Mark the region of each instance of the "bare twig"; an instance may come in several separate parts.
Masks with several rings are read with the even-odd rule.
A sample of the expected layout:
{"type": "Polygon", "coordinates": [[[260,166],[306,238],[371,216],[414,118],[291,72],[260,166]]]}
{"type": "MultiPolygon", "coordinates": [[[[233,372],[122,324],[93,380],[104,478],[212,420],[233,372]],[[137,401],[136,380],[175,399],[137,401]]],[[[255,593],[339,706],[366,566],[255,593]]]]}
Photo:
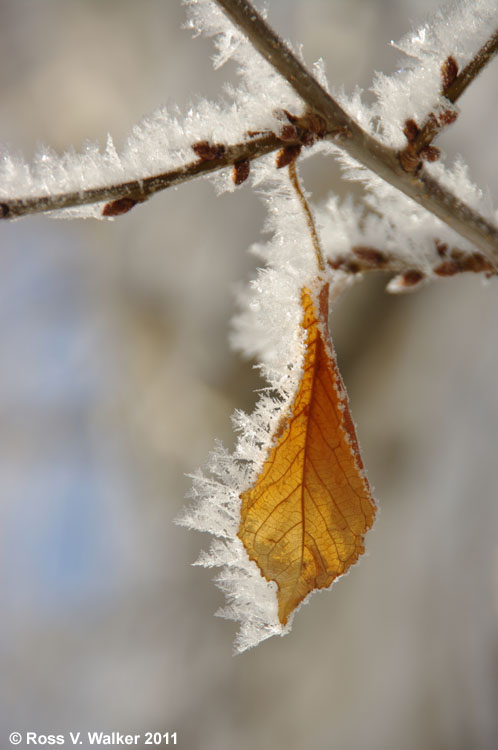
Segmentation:
{"type": "Polygon", "coordinates": [[[469,240],[486,254],[498,259],[498,229],[441,185],[422,168],[415,174],[409,174],[402,168],[397,152],[385,146],[364,131],[319,84],[247,0],[216,0],[227,15],[247,36],[256,49],[283,75],[312,110],[317,112],[325,119],[327,132],[334,132],[340,146],[361,163],[434,214],[461,235],[469,240]]]}

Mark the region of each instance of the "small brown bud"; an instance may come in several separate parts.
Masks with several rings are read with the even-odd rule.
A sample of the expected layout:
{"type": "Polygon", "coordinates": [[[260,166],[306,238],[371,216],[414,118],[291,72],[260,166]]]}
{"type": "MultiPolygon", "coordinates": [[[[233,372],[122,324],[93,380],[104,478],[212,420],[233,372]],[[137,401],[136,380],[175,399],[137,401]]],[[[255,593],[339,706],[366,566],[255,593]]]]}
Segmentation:
{"type": "Polygon", "coordinates": [[[295,126],[290,124],[284,126],[279,134],[280,139],[283,141],[296,141],[298,138],[298,134],[297,130],[295,126]]]}
{"type": "Polygon", "coordinates": [[[407,119],[405,122],[405,126],[403,132],[407,139],[409,143],[413,143],[419,133],[419,129],[416,123],[413,119],[407,119]]]}
{"type": "Polygon", "coordinates": [[[144,199],[136,199],[129,197],[123,197],[107,203],[102,210],[102,215],[108,217],[118,216],[128,212],[138,203],[143,202],[144,199]]]}
{"type": "Polygon", "coordinates": [[[353,261],[347,261],[347,262],[344,266],[344,270],[345,270],[350,273],[354,274],[361,273],[362,269],[360,265],[357,262],[353,261]]]}
{"type": "Polygon", "coordinates": [[[386,261],[386,256],[378,249],[366,246],[357,246],[352,248],[353,252],[364,264],[374,268],[382,267],[386,261]]]}
{"type": "Polygon", "coordinates": [[[334,270],[340,270],[344,272],[352,274],[356,274],[361,273],[364,268],[356,261],[343,256],[339,256],[334,259],[327,260],[327,263],[330,268],[334,270]]]}
{"type": "Polygon", "coordinates": [[[314,133],[308,130],[307,130],[302,133],[301,138],[301,142],[305,147],[309,147],[313,145],[315,141],[315,137],[314,133]]]}
{"type": "Polygon", "coordinates": [[[496,267],[480,253],[475,252],[465,256],[462,265],[464,269],[477,273],[484,271],[495,272],[496,274],[496,267]]]}
{"type": "Polygon", "coordinates": [[[299,118],[296,116],[290,113],[288,110],[284,109],[285,110],[282,110],[288,120],[291,124],[295,124],[298,122],[299,118]]]}
{"type": "Polygon", "coordinates": [[[455,110],[451,109],[447,109],[439,114],[439,122],[441,127],[449,125],[453,123],[457,118],[458,114],[455,110]]]}
{"type": "Polygon", "coordinates": [[[291,163],[296,160],[300,153],[302,148],[299,144],[297,145],[289,145],[282,148],[278,153],[276,159],[276,165],[278,169],[282,168],[289,165],[291,163]]]}
{"type": "Polygon", "coordinates": [[[385,290],[392,294],[401,294],[415,290],[419,284],[426,280],[425,274],[415,269],[413,269],[401,274],[393,277],[389,282],[385,290]]]}
{"type": "Polygon", "coordinates": [[[345,263],[345,260],[343,256],[338,256],[337,258],[333,259],[329,259],[328,258],[327,263],[330,268],[334,270],[338,270],[343,268],[345,263]]]}
{"type": "Polygon", "coordinates": [[[447,255],[448,251],[448,245],[438,239],[435,239],[435,244],[437,252],[440,257],[444,257],[447,255]]]}
{"type": "Polygon", "coordinates": [[[401,275],[400,280],[402,286],[409,287],[415,286],[421,282],[425,278],[425,274],[418,270],[414,269],[406,272],[401,275]]]}
{"type": "Polygon", "coordinates": [[[434,273],[442,277],[446,277],[454,275],[459,272],[460,268],[458,263],[454,260],[448,260],[443,262],[434,268],[434,273]]]}
{"type": "Polygon", "coordinates": [[[233,166],[232,178],[235,185],[239,185],[243,183],[248,177],[250,172],[250,159],[244,159],[235,163],[233,166]]]}
{"type": "Polygon", "coordinates": [[[446,60],[441,66],[442,86],[443,93],[445,93],[457,77],[458,73],[458,64],[453,56],[449,56],[446,60]]]}
{"type": "Polygon", "coordinates": [[[213,144],[208,141],[198,141],[192,145],[192,149],[201,161],[209,161],[219,159],[225,154],[225,146],[222,144],[213,144]]]}
{"type": "Polygon", "coordinates": [[[436,147],[429,145],[421,149],[420,153],[420,157],[426,161],[433,162],[439,160],[440,156],[440,150],[436,147]]]}
{"type": "Polygon", "coordinates": [[[466,272],[496,274],[496,267],[480,253],[476,252],[472,253],[467,253],[454,249],[451,253],[451,259],[445,260],[434,268],[434,274],[445,277],[454,275],[460,272],[466,272]]]}
{"type": "Polygon", "coordinates": [[[311,112],[306,115],[309,130],[314,134],[320,139],[324,138],[327,131],[326,123],[323,117],[317,113],[311,112]]]}
{"type": "Polygon", "coordinates": [[[412,173],[416,172],[420,164],[420,158],[410,143],[399,154],[399,159],[402,167],[405,172],[412,173]]]}

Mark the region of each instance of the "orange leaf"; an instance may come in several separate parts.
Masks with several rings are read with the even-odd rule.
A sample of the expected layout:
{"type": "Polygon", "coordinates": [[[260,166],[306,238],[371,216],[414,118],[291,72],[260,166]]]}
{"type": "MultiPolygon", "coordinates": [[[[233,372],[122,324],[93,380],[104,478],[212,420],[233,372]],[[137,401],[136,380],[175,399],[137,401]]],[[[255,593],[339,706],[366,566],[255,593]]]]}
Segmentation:
{"type": "Polygon", "coordinates": [[[364,535],[373,523],[376,507],[363,469],[353,422],[349,411],[347,395],[338,369],[328,329],[328,284],[323,286],[316,297],[307,289],[302,290],[303,319],[301,324],[306,333],[303,373],[294,400],[274,437],[274,444],[254,486],[241,494],[241,523],[238,534],[251,560],[255,561],[266,579],[277,583],[278,590],[278,614],[280,622],[285,625],[291,613],[312,591],[329,587],[334,580],[345,573],[364,551],[364,535]]]}

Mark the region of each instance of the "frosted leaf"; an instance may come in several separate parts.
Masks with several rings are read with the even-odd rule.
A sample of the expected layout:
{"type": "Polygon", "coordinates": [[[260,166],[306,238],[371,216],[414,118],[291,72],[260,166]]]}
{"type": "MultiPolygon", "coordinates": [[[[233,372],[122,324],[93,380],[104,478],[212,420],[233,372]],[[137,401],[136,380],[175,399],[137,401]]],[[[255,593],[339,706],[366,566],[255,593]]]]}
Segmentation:
{"type": "Polygon", "coordinates": [[[254,483],[267,457],[278,423],[292,401],[301,377],[304,347],[301,323],[301,289],[315,280],[317,275],[316,257],[303,211],[285,170],[277,171],[271,158],[264,158],[258,165],[255,177],[262,189],[269,214],[265,229],[273,234],[268,243],[252,249],[266,261],[266,267],[259,270],[248,291],[240,301],[242,309],[234,321],[233,343],[246,354],[258,356],[261,368],[269,387],[262,391],[253,413],[249,415],[239,411],[234,414],[233,423],[239,437],[232,455],[219,445],[211,455],[205,471],[195,474],[190,495],[193,502],[179,521],[184,525],[214,534],[218,539],[213,543],[209,552],[201,555],[197,563],[206,566],[221,566],[222,570],[216,581],[227,597],[228,604],[218,614],[241,622],[235,646],[236,651],[240,652],[273,635],[289,632],[290,623],[284,627],[279,622],[275,584],[266,581],[255,563],[251,562],[237,534],[240,521],[240,495],[254,483]]]}

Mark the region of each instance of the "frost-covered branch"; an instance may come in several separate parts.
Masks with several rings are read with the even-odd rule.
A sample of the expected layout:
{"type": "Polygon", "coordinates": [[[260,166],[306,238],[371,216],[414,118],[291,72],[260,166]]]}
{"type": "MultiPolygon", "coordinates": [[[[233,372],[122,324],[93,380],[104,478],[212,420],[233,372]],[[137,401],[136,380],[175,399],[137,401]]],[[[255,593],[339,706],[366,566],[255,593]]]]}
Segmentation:
{"type": "Polygon", "coordinates": [[[325,120],[327,132],[332,132],[342,148],[352,157],[387,182],[413,199],[479,248],[487,255],[498,258],[498,228],[461,200],[423,168],[419,167],[416,174],[406,172],[401,163],[398,152],[373,137],[357,124],[317,81],[247,0],[215,0],[230,18],[247,36],[262,56],[280,72],[303,99],[310,109],[320,114],[325,120]]]}
{"type": "Polygon", "coordinates": [[[322,119],[306,113],[300,117],[283,110],[280,114],[277,132],[270,130],[244,132],[244,140],[238,143],[217,143],[203,140],[190,142],[188,150],[197,157],[175,168],[142,178],[116,182],[101,186],[44,195],[35,195],[22,198],[0,198],[0,219],[15,219],[32,214],[62,210],[95,204],[102,204],[101,216],[113,217],[127,212],[156,193],[174,185],[233,166],[233,182],[238,185],[249,176],[250,162],[274,151],[280,151],[277,161],[277,167],[287,166],[287,159],[293,159],[302,147],[312,145],[316,138],[323,138],[333,133],[326,130],[322,119]]]}
{"type": "MultiPolygon", "coordinates": [[[[242,161],[254,159],[283,147],[287,143],[272,132],[267,132],[246,141],[231,145],[218,145],[207,158],[203,155],[176,168],[150,176],[88,189],[15,199],[4,199],[0,201],[0,219],[11,219],[38,213],[65,209],[99,203],[106,203],[101,213],[105,216],[114,216],[125,213],[138,203],[143,202],[155,193],[202,175],[234,165],[242,161]]],[[[195,152],[195,142],[192,146],[195,152]]]]}
{"type": "MultiPolygon", "coordinates": [[[[424,156],[424,152],[429,161],[439,158],[439,149],[430,148],[431,143],[444,127],[455,121],[458,114],[454,107],[448,107],[437,114],[430,112],[420,127],[412,120],[408,120],[405,124],[404,132],[408,141],[408,145],[402,153],[401,158],[405,155],[405,167],[407,171],[414,171],[409,168],[410,160],[415,170],[420,162],[420,157],[424,156]]],[[[457,63],[453,56],[449,56],[442,67],[442,96],[453,106],[470,84],[486,65],[491,61],[498,51],[498,30],[496,30],[464,68],[459,73],[457,63]]]]}
{"type": "Polygon", "coordinates": [[[386,290],[392,293],[401,293],[413,290],[423,283],[436,278],[444,278],[463,273],[483,273],[487,277],[498,274],[498,268],[479,252],[471,253],[465,252],[457,247],[449,248],[446,243],[435,241],[433,262],[427,270],[427,258],[422,266],[411,264],[408,258],[370,246],[362,245],[353,246],[349,253],[340,253],[335,257],[328,260],[329,267],[335,270],[340,270],[353,276],[373,271],[382,271],[396,274],[390,281],[386,290]]]}
{"type": "Polygon", "coordinates": [[[282,152],[277,156],[277,167],[283,167],[293,160],[302,147],[312,145],[315,139],[334,135],[335,131],[327,131],[322,119],[307,113],[301,116],[293,115],[287,111],[281,111],[278,132],[270,130],[245,132],[243,141],[233,144],[204,141],[193,141],[188,149],[198,157],[176,168],[141,178],[91,188],[11,199],[7,198],[0,199],[0,219],[15,219],[32,214],[55,211],[95,204],[104,204],[100,215],[110,217],[126,213],[137,204],[145,201],[154,194],[167,188],[232,166],[234,184],[239,185],[249,176],[250,162],[274,151],[282,152]]]}
{"type": "MultiPolygon", "coordinates": [[[[376,82],[379,105],[375,110],[344,96],[330,97],[323,77],[314,77],[245,0],[217,0],[218,4],[245,33],[248,50],[253,44],[283,76],[281,86],[273,82],[271,90],[261,89],[261,82],[228,107],[204,103],[183,119],[162,109],[135,129],[123,154],[117,154],[110,138],[103,151],[90,145],[81,156],[69,152],[61,157],[42,150],[31,166],[6,153],[2,158],[0,193],[0,218],[9,219],[35,213],[65,211],[64,215],[118,216],[155,193],[173,185],[233,166],[233,182],[238,185],[248,177],[251,161],[278,149],[277,166],[284,166],[304,147],[320,139],[329,146],[325,149],[342,155],[351,179],[359,179],[367,184],[367,191],[407,211],[419,210],[409,201],[402,207],[398,190],[418,202],[427,212],[427,224],[433,214],[479,249],[490,262],[498,257],[498,232],[495,218],[468,179],[457,187],[459,165],[451,172],[439,165],[422,165],[421,158],[437,157],[437,150],[429,144],[438,129],[457,117],[453,103],[495,53],[498,45],[498,33],[486,41],[486,33],[494,19],[491,4],[480,0],[468,11],[480,15],[469,43],[455,42],[455,54],[463,65],[460,73],[453,52],[453,38],[441,46],[441,39],[429,26],[411,43],[402,42],[400,48],[414,59],[421,53],[423,78],[412,77],[410,68],[391,78],[378,76],[376,82]],[[383,133],[372,124],[381,121],[383,133]],[[423,77],[429,69],[429,87],[423,77]],[[291,84],[285,94],[285,79],[291,84]]],[[[232,26],[219,54],[219,65],[244,45],[232,26]]],[[[214,5],[200,1],[189,4],[207,17],[214,5]]],[[[212,33],[218,33],[214,22],[212,33]]]]}

